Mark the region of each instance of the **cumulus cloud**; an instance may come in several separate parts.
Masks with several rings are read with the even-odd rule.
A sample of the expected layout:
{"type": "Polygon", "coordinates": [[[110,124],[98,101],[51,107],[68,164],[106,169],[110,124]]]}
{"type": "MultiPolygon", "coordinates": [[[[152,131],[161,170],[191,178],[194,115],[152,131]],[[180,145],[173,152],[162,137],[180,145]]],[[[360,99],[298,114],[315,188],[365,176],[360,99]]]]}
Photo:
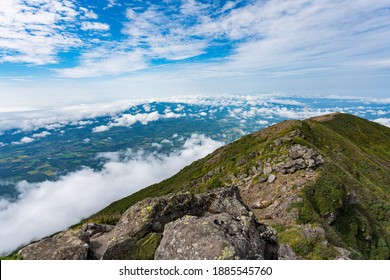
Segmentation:
{"type": "Polygon", "coordinates": [[[181,150],[168,155],[135,153],[128,151],[123,154],[117,152],[101,154],[99,155],[108,159],[101,171],[97,171],[87,168],[67,175],[54,182],[47,181],[39,183],[28,183],[24,181],[18,183],[18,188],[21,193],[17,202],[11,202],[4,200],[0,200],[1,209],[0,214],[0,252],[4,254],[16,249],[16,248],[33,240],[38,239],[64,229],[99,210],[108,204],[147,186],[160,181],[176,173],[181,169],[195,160],[205,156],[223,144],[203,136],[194,134],[186,140],[181,150]]]}
{"type": "Polygon", "coordinates": [[[130,127],[136,123],[139,122],[144,125],[148,124],[150,122],[156,121],[160,119],[179,118],[186,115],[182,114],[178,114],[170,112],[163,114],[161,114],[156,111],[149,113],[142,113],[133,115],[131,114],[124,114],[120,116],[116,117],[106,126],[104,125],[93,128],[92,131],[97,133],[106,131],[113,127],[130,127]]]}
{"type": "Polygon", "coordinates": [[[33,134],[32,137],[37,138],[43,138],[47,136],[51,135],[51,133],[47,131],[44,131],[40,133],[33,134]]]}
{"type": "Polygon", "coordinates": [[[92,130],[92,132],[97,133],[108,131],[110,128],[110,127],[105,125],[101,125],[101,126],[94,127],[92,130]]]}
{"type": "Polygon", "coordinates": [[[25,144],[30,143],[34,141],[35,141],[35,139],[30,137],[24,137],[19,140],[21,141],[12,142],[12,144],[17,145],[25,144]]]}

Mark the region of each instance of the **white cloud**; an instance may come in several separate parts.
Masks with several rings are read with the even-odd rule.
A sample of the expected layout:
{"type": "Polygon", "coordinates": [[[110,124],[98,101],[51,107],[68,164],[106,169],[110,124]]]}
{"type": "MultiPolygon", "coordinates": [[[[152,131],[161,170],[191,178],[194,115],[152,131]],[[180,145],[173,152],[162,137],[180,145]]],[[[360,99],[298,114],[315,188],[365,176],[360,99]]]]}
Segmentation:
{"type": "Polygon", "coordinates": [[[158,143],[152,143],[151,146],[158,149],[162,148],[162,145],[158,143]]]}
{"type": "MultiPolygon", "coordinates": [[[[268,87],[258,79],[273,83],[272,79],[279,77],[316,75],[322,77],[348,70],[359,71],[388,69],[390,55],[388,46],[390,38],[388,0],[377,0],[370,4],[365,0],[349,1],[300,0],[292,1],[279,0],[267,1],[211,1],[207,2],[191,0],[179,1],[159,1],[147,4],[134,2],[126,11],[126,17],[122,27],[115,31],[123,33],[120,41],[113,42],[111,38],[89,37],[83,33],[99,33],[102,37],[105,32],[87,32],[91,30],[107,31],[109,27],[106,23],[91,22],[99,17],[94,11],[78,6],[78,1],[42,0],[37,1],[3,0],[0,4],[0,11],[5,10],[0,19],[0,56],[2,61],[41,64],[60,62],[58,54],[75,47],[84,54],[77,57],[79,64],[75,67],[59,68],[54,71],[61,77],[78,78],[118,75],[135,72],[134,80],[150,80],[149,84],[141,83],[140,90],[153,85],[154,94],[159,90],[173,91],[171,87],[158,87],[168,78],[172,81],[171,86],[182,87],[188,91],[196,92],[211,91],[247,92],[259,89],[259,84],[267,89],[278,90],[274,85],[268,87]],[[209,56],[178,65],[174,61],[192,58],[208,52],[209,56]],[[148,79],[151,72],[141,71],[152,68],[162,79],[148,79]],[[233,81],[225,77],[242,78],[249,82],[233,81]],[[212,78],[222,78],[224,82],[212,78]],[[33,2],[42,4],[33,6],[33,2]],[[236,88],[231,88],[230,84],[234,84],[236,88]]],[[[120,1],[107,0],[107,7],[121,5],[120,1]]],[[[177,92],[183,92],[182,88],[177,88],[177,92]]]]}
{"type": "Polygon", "coordinates": [[[58,75],[64,77],[74,78],[97,77],[105,75],[114,75],[131,72],[148,68],[148,64],[144,56],[144,51],[138,50],[128,52],[121,50],[105,47],[85,54],[81,57],[80,66],[69,68],[57,69],[55,70],[58,75]]]}
{"type": "Polygon", "coordinates": [[[110,127],[108,126],[103,125],[95,127],[92,129],[92,132],[97,133],[108,131],[110,127]]]}
{"type": "Polygon", "coordinates": [[[38,138],[44,138],[50,135],[51,135],[51,133],[47,131],[42,131],[41,133],[37,133],[32,135],[31,137],[26,137],[28,136],[23,137],[18,141],[13,142],[10,144],[16,145],[20,145],[29,143],[33,142],[38,138]]]}
{"type": "Polygon", "coordinates": [[[112,121],[108,125],[104,125],[93,128],[92,132],[103,132],[108,130],[113,127],[130,127],[136,123],[139,122],[144,125],[148,124],[150,122],[156,121],[160,119],[179,118],[185,116],[184,114],[177,114],[172,112],[164,113],[166,114],[161,114],[156,111],[149,113],[143,113],[132,115],[134,114],[124,114],[120,116],[114,117],[112,121]]]}
{"type": "Polygon", "coordinates": [[[283,105],[288,105],[301,106],[305,106],[305,104],[292,99],[270,99],[269,102],[270,102],[283,105]]]}
{"type": "Polygon", "coordinates": [[[150,104],[145,104],[144,103],[143,108],[145,111],[146,112],[150,112],[151,108],[150,104]]]}
{"type": "Polygon", "coordinates": [[[182,168],[195,160],[205,156],[223,144],[200,135],[193,135],[184,144],[181,151],[167,155],[160,155],[130,154],[120,162],[116,156],[105,154],[109,158],[114,158],[103,166],[103,170],[99,172],[86,168],[63,177],[54,182],[47,181],[40,183],[31,184],[24,181],[17,184],[21,194],[18,201],[14,203],[1,200],[0,221],[0,252],[4,254],[13,250],[22,245],[64,229],[99,210],[108,204],[147,186],[160,181],[176,173],[182,168]]]}
{"type": "Polygon", "coordinates": [[[25,144],[30,143],[34,141],[35,141],[35,139],[30,137],[25,137],[21,138],[19,141],[15,142],[12,142],[12,144],[17,145],[25,144]]]}
{"type": "Polygon", "coordinates": [[[82,43],[78,36],[69,31],[65,31],[67,25],[74,23],[78,14],[76,7],[72,1],[48,0],[27,1],[15,0],[2,0],[0,3],[0,62],[20,62],[40,65],[44,64],[55,63],[58,61],[57,54],[61,51],[65,51],[82,43]]]}
{"type": "Polygon", "coordinates": [[[377,118],[379,119],[375,119],[374,122],[376,122],[385,126],[390,127],[390,118],[377,118]]]}
{"type": "Polygon", "coordinates": [[[108,4],[107,3],[107,8],[111,8],[117,5],[119,5],[116,0],[107,0],[108,4]]]}
{"type": "Polygon", "coordinates": [[[82,30],[92,30],[103,31],[107,31],[111,28],[110,27],[108,24],[97,22],[82,22],[81,29],[82,30]]]}
{"type": "MultiPolygon", "coordinates": [[[[128,109],[136,104],[142,104],[146,100],[120,100],[122,101],[86,104],[81,104],[65,106],[53,106],[39,109],[10,112],[0,113],[0,132],[12,129],[19,129],[23,131],[33,131],[42,128],[49,130],[61,128],[65,125],[80,121],[84,119],[92,119],[100,116],[113,115],[128,109]]],[[[90,121],[85,121],[84,124],[90,124],[90,121]]],[[[82,121],[79,125],[83,125],[82,121]]]]}
{"type": "Polygon", "coordinates": [[[181,104],[178,104],[176,108],[175,107],[174,111],[179,112],[183,111],[185,107],[181,104]]]}
{"type": "Polygon", "coordinates": [[[94,11],[87,9],[83,7],[78,8],[83,12],[83,14],[82,18],[89,19],[97,19],[98,17],[98,16],[94,11]]]}
{"type": "Polygon", "coordinates": [[[43,138],[47,136],[51,135],[51,133],[47,131],[43,131],[43,132],[35,134],[32,135],[33,138],[43,138]]]}
{"type": "Polygon", "coordinates": [[[93,124],[93,121],[79,121],[78,120],[77,125],[81,126],[90,125],[88,124],[93,124]]]}
{"type": "Polygon", "coordinates": [[[223,7],[222,7],[221,11],[222,13],[226,11],[230,10],[236,6],[237,4],[237,2],[231,1],[227,1],[223,7]]]}
{"type": "MultiPolygon", "coordinates": [[[[371,5],[365,1],[329,1],[315,0],[309,1],[303,0],[293,1],[275,0],[273,1],[255,1],[250,4],[234,10],[225,16],[204,22],[204,25],[199,27],[199,34],[204,32],[226,34],[232,39],[251,38],[238,45],[234,54],[229,58],[229,62],[220,66],[224,69],[259,70],[266,70],[268,74],[282,72],[300,74],[297,70],[301,71],[307,69],[304,74],[322,69],[326,72],[335,68],[348,68],[350,63],[355,62],[356,56],[372,58],[373,54],[388,57],[389,53],[382,50],[383,38],[390,38],[390,32],[388,28],[388,14],[379,11],[388,6],[387,1],[379,0],[371,5]]],[[[379,59],[377,64],[384,65],[383,59],[379,59]]]]}
{"type": "Polygon", "coordinates": [[[115,118],[114,123],[113,121],[112,126],[125,126],[129,127],[138,122],[145,125],[149,122],[155,121],[159,119],[160,119],[161,116],[157,111],[150,113],[131,115],[133,114],[125,114],[119,117],[115,118]]]}
{"type": "MultiPolygon", "coordinates": [[[[197,1],[189,0],[183,2],[177,14],[175,16],[166,14],[170,9],[165,10],[162,8],[164,4],[158,5],[150,5],[146,10],[134,8],[127,8],[126,13],[126,17],[128,21],[123,24],[122,33],[128,37],[124,40],[113,44],[108,43],[98,51],[89,51],[81,57],[79,65],[75,67],[55,70],[60,76],[73,78],[96,77],[107,75],[117,75],[136,71],[152,67],[151,59],[162,58],[173,61],[182,60],[203,54],[208,45],[206,40],[200,38],[192,35],[192,29],[187,22],[195,20],[206,12],[207,5],[202,4],[197,1]]],[[[81,29],[84,30],[96,29],[101,30],[107,30],[110,26],[87,22],[82,24],[81,29]]],[[[165,4],[166,8],[171,6],[165,4]]]]}
{"type": "Polygon", "coordinates": [[[172,145],[172,141],[167,139],[163,139],[161,142],[161,144],[163,144],[172,145]]]}

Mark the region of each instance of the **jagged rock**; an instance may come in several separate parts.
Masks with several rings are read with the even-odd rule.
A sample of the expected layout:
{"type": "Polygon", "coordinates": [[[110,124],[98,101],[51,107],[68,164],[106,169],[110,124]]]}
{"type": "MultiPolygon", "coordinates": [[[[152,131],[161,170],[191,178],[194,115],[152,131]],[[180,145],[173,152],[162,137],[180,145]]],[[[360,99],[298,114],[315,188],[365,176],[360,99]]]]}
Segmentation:
{"type": "Polygon", "coordinates": [[[307,239],[316,239],[320,238],[321,239],[325,239],[326,235],[325,234],[325,230],[321,227],[314,227],[307,225],[305,225],[302,230],[301,232],[303,236],[307,239]]]}
{"type": "Polygon", "coordinates": [[[268,177],[263,177],[258,180],[260,183],[263,183],[267,181],[268,179],[268,177]]]}
{"type": "Polygon", "coordinates": [[[82,226],[80,230],[80,239],[88,243],[90,238],[98,234],[102,234],[110,231],[115,227],[111,225],[105,225],[93,223],[87,223],[83,225],[82,226]]]}
{"type": "Polygon", "coordinates": [[[186,216],[167,225],[164,231],[162,240],[155,254],[155,259],[254,259],[264,259],[266,242],[261,236],[254,218],[248,215],[239,217],[235,217],[227,213],[222,213],[202,217],[186,216]]]}
{"type": "Polygon", "coordinates": [[[292,146],[289,151],[290,156],[292,159],[296,159],[301,157],[307,152],[308,148],[299,144],[296,144],[292,146]]]}
{"type": "Polygon", "coordinates": [[[272,167],[270,166],[265,166],[263,170],[263,173],[266,175],[270,174],[272,171],[272,167]]]}
{"type": "Polygon", "coordinates": [[[295,160],[294,161],[294,167],[299,170],[299,169],[303,169],[306,168],[306,164],[304,159],[300,158],[295,160]]]}
{"type": "Polygon", "coordinates": [[[337,214],[335,213],[326,213],[324,216],[324,217],[329,225],[330,225],[336,220],[337,216],[337,214]]]}
{"type": "Polygon", "coordinates": [[[355,193],[352,189],[352,191],[348,193],[346,199],[346,203],[347,205],[356,204],[357,202],[357,198],[355,193]]]}
{"type": "Polygon", "coordinates": [[[291,248],[291,247],[286,244],[280,244],[277,252],[279,261],[280,260],[297,260],[301,259],[291,248]]]}
{"type": "Polygon", "coordinates": [[[285,174],[288,173],[287,169],[286,169],[282,167],[277,167],[276,166],[275,171],[281,174],[285,174]]]}
{"type": "Polygon", "coordinates": [[[269,183],[271,183],[275,181],[276,177],[274,174],[270,174],[267,181],[269,183]]]}
{"type": "MultiPolygon", "coordinates": [[[[218,255],[213,255],[212,259],[220,257],[226,257],[227,251],[234,252],[234,258],[243,259],[247,258],[258,259],[264,258],[265,247],[268,252],[272,252],[273,241],[269,238],[261,237],[260,225],[242,202],[236,187],[218,189],[211,192],[196,195],[189,193],[172,195],[156,198],[149,198],[134,205],[125,212],[113,230],[109,232],[110,238],[104,248],[100,248],[100,254],[103,259],[127,259],[137,247],[137,242],[152,233],[163,234],[161,244],[165,244],[168,236],[185,236],[197,229],[200,235],[203,232],[215,232],[214,237],[215,245],[223,251],[219,251],[215,247],[213,253],[222,253],[218,255]],[[251,242],[259,245],[248,251],[248,247],[251,242]],[[235,239],[226,234],[226,230],[230,230],[230,234],[237,234],[235,239]],[[219,236],[220,244],[215,241],[215,236],[219,236]],[[221,221],[217,225],[214,221],[221,221]],[[176,229],[171,233],[169,229],[176,229]],[[228,227],[223,223],[229,223],[228,227]],[[222,247],[222,243],[227,245],[222,247]]],[[[195,257],[201,259],[210,258],[209,252],[195,246],[186,256],[190,258],[195,257]]],[[[160,258],[182,258],[181,252],[174,255],[172,250],[169,255],[163,256],[160,248],[160,258]]],[[[178,249],[180,247],[184,252],[188,251],[182,243],[170,244],[178,249]]],[[[192,242],[196,242],[205,242],[206,236],[199,241],[195,241],[195,235],[192,242]]]]}
{"type": "Polygon", "coordinates": [[[293,166],[294,167],[289,168],[287,172],[291,174],[296,172],[297,169],[293,166]]]}
{"type": "Polygon", "coordinates": [[[31,244],[25,247],[18,252],[25,260],[86,260],[88,257],[89,249],[89,245],[85,242],[80,239],[74,232],[70,231],[66,231],[58,234],[51,238],[46,238],[39,241],[31,244]]]}
{"type": "Polygon", "coordinates": [[[251,170],[252,170],[253,174],[257,174],[258,172],[258,171],[256,167],[257,166],[253,166],[251,170]]]}
{"type": "Polygon", "coordinates": [[[308,168],[312,168],[316,166],[316,164],[315,160],[310,158],[311,159],[307,159],[306,161],[306,165],[307,163],[308,168]]]}
{"type": "Polygon", "coordinates": [[[190,193],[180,194],[168,197],[152,198],[148,198],[138,203],[131,207],[124,213],[112,232],[112,237],[107,244],[107,248],[102,259],[126,259],[130,251],[135,248],[137,240],[152,232],[152,228],[156,229],[156,224],[160,223],[159,230],[162,231],[164,225],[185,215],[201,215],[205,211],[207,206],[204,200],[190,193]]]}
{"type": "Polygon", "coordinates": [[[344,248],[338,247],[334,247],[334,249],[336,249],[339,254],[340,255],[336,257],[335,260],[351,260],[351,252],[348,250],[344,248]]]}

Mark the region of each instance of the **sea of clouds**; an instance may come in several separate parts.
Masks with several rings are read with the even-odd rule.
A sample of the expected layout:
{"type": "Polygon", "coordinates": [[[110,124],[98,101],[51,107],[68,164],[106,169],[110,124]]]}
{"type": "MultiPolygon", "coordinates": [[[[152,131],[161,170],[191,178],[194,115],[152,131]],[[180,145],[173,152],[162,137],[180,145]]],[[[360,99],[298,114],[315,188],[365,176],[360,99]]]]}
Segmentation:
{"type": "MultiPolygon", "coordinates": [[[[373,120],[385,125],[389,125],[389,117],[383,115],[390,115],[390,98],[377,99],[369,98],[330,96],[323,97],[291,96],[285,96],[281,94],[264,94],[260,95],[219,95],[215,96],[199,95],[149,99],[127,100],[99,103],[87,103],[83,104],[49,107],[0,107],[0,135],[8,130],[15,129],[22,131],[34,131],[40,129],[54,130],[70,124],[75,125],[83,125],[91,123],[91,119],[107,116],[111,118],[108,124],[94,127],[93,132],[104,132],[115,126],[130,126],[137,122],[146,123],[160,119],[177,118],[187,116],[180,111],[184,108],[182,104],[193,104],[221,109],[228,107],[250,108],[232,111],[232,115],[245,119],[255,116],[271,116],[289,119],[302,119],[338,111],[364,116],[368,113],[378,116],[373,120]],[[149,110],[151,102],[166,102],[179,105],[173,110],[168,109],[163,115],[149,110]],[[142,105],[146,108],[145,112],[134,115],[121,113],[137,105],[142,105]],[[337,105],[320,108],[317,105],[326,101],[339,101],[337,105]],[[379,106],[384,106],[385,110],[374,108],[379,106]]],[[[209,112],[199,112],[199,116],[207,116],[209,112]]],[[[32,142],[31,139],[23,139],[22,143],[32,142]]]]}
{"type": "Polygon", "coordinates": [[[137,191],[154,183],[159,182],[173,175],[185,166],[207,155],[224,144],[201,135],[194,134],[186,140],[181,148],[175,152],[167,155],[162,155],[157,153],[147,154],[141,152],[133,153],[129,150],[125,152],[117,152],[98,155],[107,159],[101,171],[97,171],[87,168],[69,174],[54,182],[48,181],[38,183],[18,182],[18,188],[20,194],[16,202],[11,202],[4,199],[0,200],[0,254],[7,254],[23,245],[56,232],[63,230],[98,211],[112,202],[137,191]]]}

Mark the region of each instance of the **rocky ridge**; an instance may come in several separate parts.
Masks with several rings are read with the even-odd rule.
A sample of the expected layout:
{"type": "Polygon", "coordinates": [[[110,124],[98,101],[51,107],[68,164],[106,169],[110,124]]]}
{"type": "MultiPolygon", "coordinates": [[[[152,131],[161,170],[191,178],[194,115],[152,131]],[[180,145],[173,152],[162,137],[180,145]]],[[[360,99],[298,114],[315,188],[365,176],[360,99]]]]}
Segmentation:
{"type": "Polygon", "coordinates": [[[390,217],[390,145],[390,130],[377,124],[347,114],[333,114],[302,121],[286,121],[242,138],[193,163],[174,176],[158,184],[153,185],[110,205],[87,220],[85,224],[52,237],[30,245],[20,251],[24,258],[65,258],[112,259],[331,259],[388,259],[390,255],[390,235],[388,228],[390,217]],[[106,221],[116,226],[105,225],[106,221]],[[38,250],[47,251],[39,255],[38,250]],[[67,252],[59,255],[56,251],[67,252]]]}
{"type": "MultiPolygon", "coordinates": [[[[290,144],[299,133],[295,130],[283,137],[275,139],[270,146],[268,154],[261,150],[255,155],[263,158],[253,163],[247,174],[229,175],[230,185],[218,190],[197,195],[186,193],[145,199],[129,208],[121,217],[115,226],[93,223],[84,223],[78,231],[70,230],[25,247],[19,253],[26,259],[140,259],[145,258],[170,259],[301,259],[287,244],[277,242],[277,238],[272,228],[264,225],[296,225],[297,213],[296,209],[290,209],[292,204],[300,200],[299,191],[309,182],[314,181],[317,175],[315,170],[324,163],[324,158],[314,149],[298,144],[290,144]],[[276,152],[282,156],[276,157],[267,156],[276,152]],[[40,250],[46,254],[39,254],[40,250]],[[258,220],[264,223],[259,225],[258,220]]],[[[192,182],[192,185],[206,182],[224,170],[218,167],[192,182]]],[[[315,233],[309,238],[319,238],[325,240],[324,229],[307,227],[300,228],[303,235],[311,231],[315,233]]],[[[237,161],[236,166],[245,165],[252,158],[248,157],[237,161]]]]}
{"type": "Polygon", "coordinates": [[[275,234],[271,228],[259,223],[251,211],[243,204],[237,188],[228,187],[197,195],[186,193],[146,199],[129,208],[122,216],[116,226],[88,223],[82,225],[80,229],[65,231],[27,246],[18,252],[25,259],[136,259],[143,258],[166,259],[276,259],[278,247],[275,234]]]}

